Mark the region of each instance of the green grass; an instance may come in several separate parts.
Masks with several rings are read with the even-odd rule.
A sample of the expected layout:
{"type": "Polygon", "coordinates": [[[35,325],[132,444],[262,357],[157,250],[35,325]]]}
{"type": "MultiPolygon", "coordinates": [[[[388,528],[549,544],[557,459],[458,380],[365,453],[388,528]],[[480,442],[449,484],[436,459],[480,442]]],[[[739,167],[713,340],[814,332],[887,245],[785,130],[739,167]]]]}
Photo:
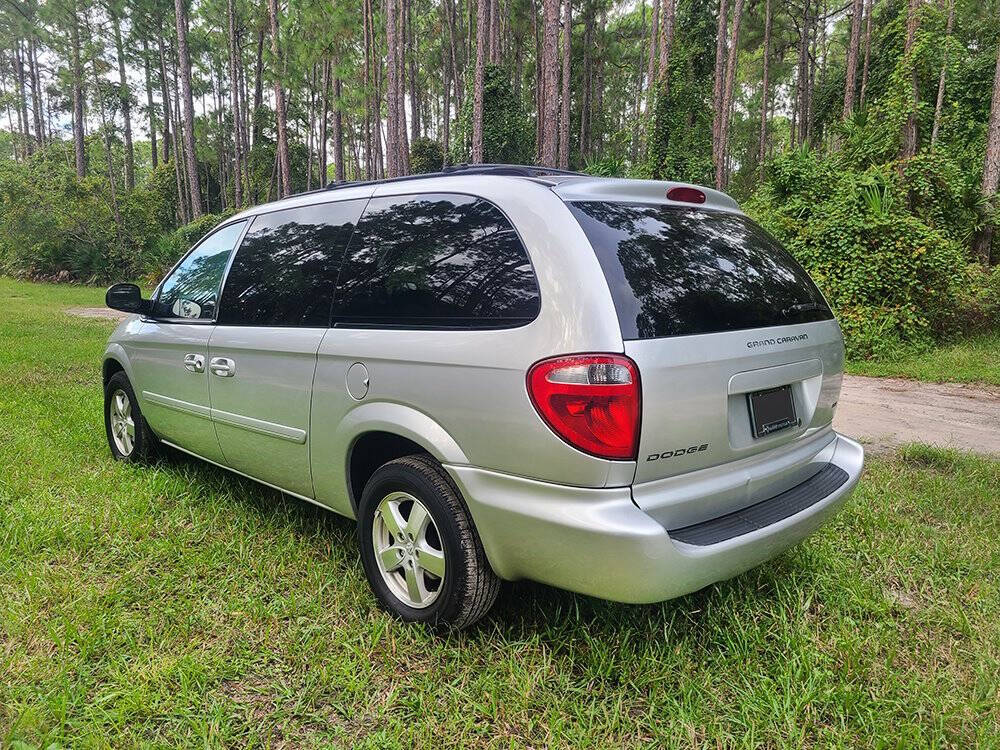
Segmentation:
{"type": "Polygon", "coordinates": [[[847,371],[853,374],[883,377],[897,377],[936,382],[979,382],[1000,386],[1000,331],[973,337],[925,352],[904,354],[896,358],[870,361],[854,361],[847,364],[847,371]]]}
{"type": "Polygon", "coordinates": [[[508,584],[492,614],[474,630],[441,638],[397,622],[378,610],[362,576],[352,523],[197,461],[175,456],[150,469],[112,463],[104,442],[99,377],[100,354],[111,323],[67,317],[62,306],[100,304],[101,290],[23,284],[0,279],[0,415],[0,746],[145,747],[189,746],[232,747],[659,747],[996,746],[1000,741],[997,683],[1000,662],[1000,463],[914,446],[895,458],[872,460],[855,498],[838,518],[804,544],[746,575],[672,602],[640,607],[607,603],[527,583],[508,584]]]}

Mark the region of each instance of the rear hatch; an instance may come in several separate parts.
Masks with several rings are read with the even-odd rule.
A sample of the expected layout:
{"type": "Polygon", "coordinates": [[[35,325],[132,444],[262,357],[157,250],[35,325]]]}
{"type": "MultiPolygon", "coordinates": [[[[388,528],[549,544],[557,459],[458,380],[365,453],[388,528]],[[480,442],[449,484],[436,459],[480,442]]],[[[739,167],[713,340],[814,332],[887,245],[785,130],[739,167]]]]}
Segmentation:
{"type": "MultiPolygon", "coordinates": [[[[637,363],[642,391],[641,430],[635,484],[649,483],[721,465],[747,467],[769,454],[796,454],[799,468],[783,466],[781,484],[804,480],[802,465],[814,457],[798,448],[828,432],[839,393],[843,360],[842,336],[825,299],[799,264],[771,236],[745,216],[728,208],[682,206],[671,203],[588,198],[566,201],[591,242],[609,284],[620,323],[625,353],[637,363]]],[[[743,487],[730,497],[737,506],[754,500],[750,485],[759,485],[752,470],[730,479],[743,487]]],[[[683,520],[698,520],[689,514],[683,520]]]]}

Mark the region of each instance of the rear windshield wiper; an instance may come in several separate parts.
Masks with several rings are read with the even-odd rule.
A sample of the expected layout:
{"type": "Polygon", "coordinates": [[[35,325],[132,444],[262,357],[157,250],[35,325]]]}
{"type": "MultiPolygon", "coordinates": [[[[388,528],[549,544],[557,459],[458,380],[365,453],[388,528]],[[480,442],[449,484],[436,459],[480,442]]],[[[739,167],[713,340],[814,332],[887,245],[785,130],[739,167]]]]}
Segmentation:
{"type": "Polygon", "coordinates": [[[782,310],[783,317],[787,317],[792,313],[798,313],[814,311],[827,312],[828,308],[825,304],[814,302],[796,304],[782,310]]]}

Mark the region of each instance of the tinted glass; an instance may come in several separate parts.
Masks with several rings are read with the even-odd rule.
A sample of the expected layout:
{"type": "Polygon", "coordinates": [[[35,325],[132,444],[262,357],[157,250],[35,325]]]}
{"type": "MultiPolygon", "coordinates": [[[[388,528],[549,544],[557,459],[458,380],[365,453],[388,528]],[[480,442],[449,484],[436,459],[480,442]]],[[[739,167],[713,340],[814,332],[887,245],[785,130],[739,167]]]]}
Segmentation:
{"type": "Polygon", "coordinates": [[[433,194],[416,197],[372,198],[349,247],[334,305],[334,323],[414,326],[503,327],[530,322],[539,312],[539,292],[527,254],[511,224],[493,204],[481,199],[460,195],[433,194]]]}
{"type": "Polygon", "coordinates": [[[153,317],[165,318],[213,319],[215,313],[220,285],[230,254],[237,242],[246,222],[240,221],[219,229],[204,239],[162,283],[153,307],[153,317]]]}
{"type": "Polygon", "coordinates": [[[716,332],[809,322],[833,317],[820,292],[799,264],[764,230],[744,216],[701,210],[679,209],[665,206],[601,202],[580,202],[569,204],[595,249],[613,296],[624,338],[635,339],[716,332]]]}
{"type": "Polygon", "coordinates": [[[219,324],[271,326],[305,326],[326,327],[329,323],[330,306],[344,250],[366,201],[359,200],[315,205],[270,213],[255,217],[232,263],[223,292],[219,324]]]}

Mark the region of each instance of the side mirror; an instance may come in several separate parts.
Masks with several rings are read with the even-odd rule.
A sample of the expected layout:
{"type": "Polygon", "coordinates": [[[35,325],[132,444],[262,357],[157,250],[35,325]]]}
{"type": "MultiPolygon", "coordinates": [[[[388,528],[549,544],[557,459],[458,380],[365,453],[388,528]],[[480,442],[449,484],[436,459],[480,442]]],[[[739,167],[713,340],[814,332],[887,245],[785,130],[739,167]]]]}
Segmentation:
{"type": "Polygon", "coordinates": [[[130,313],[146,314],[150,312],[152,307],[151,301],[142,298],[140,289],[137,285],[129,283],[120,283],[112,286],[106,291],[105,303],[108,308],[130,313]]]}

